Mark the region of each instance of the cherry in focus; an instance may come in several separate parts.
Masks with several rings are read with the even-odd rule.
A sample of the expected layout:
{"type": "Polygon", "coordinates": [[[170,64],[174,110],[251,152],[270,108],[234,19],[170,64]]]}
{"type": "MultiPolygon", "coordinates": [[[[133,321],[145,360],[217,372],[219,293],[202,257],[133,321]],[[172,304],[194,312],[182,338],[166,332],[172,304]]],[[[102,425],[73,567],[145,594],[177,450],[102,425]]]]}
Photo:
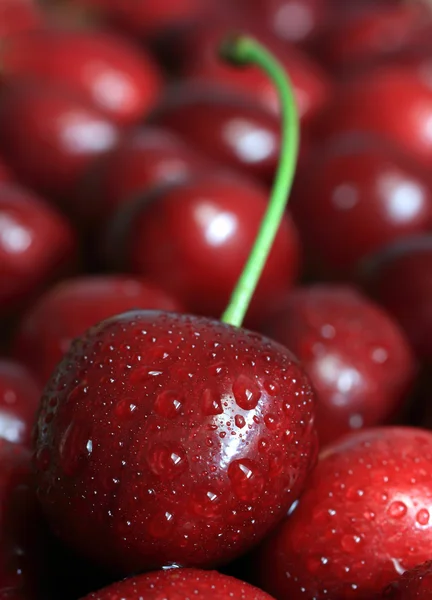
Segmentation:
{"type": "Polygon", "coordinates": [[[350,434],[322,452],[320,459],[296,508],[261,549],[261,576],[263,588],[280,600],[301,600],[305,598],[341,600],[373,597],[405,570],[410,569],[430,558],[432,550],[430,503],[432,488],[430,476],[432,465],[432,433],[418,428],[390,427],[372,429],[350,434]]]}
{"type": "Polygon", "coordinates": [[[57,364],[68,350],[72,340],[82,334],[92,326],[111,316],[134,309],[157,309],[180,313],[182,307],[177,301],[155,285],[147,281],[124,275],[83,276],[63,281],[50,289],[31,307],[23,318],[15,335],[14,353],[34,374],[44,386],[57,364]]]}
{"type": "MultiPolygon", "coordinates": [[[[151,197],[142,196],[133,208],[125,207],[126,211],[114,219],[104,245],[110,252],[112,266],[148,277],[181,301],[189,312],[217,317],[221,315],[230,298],[234,286],[246,262],[268,203],[266,190],[253,182],[230,174],[220,173],[198,178],[159,190],[151,197]]],[[[299,252],[297,233],[288,213],[283,219],[248,313],[253,322],[266,316],[271,300],[276,302],[292,285],[298,272],[299,252]]]]}
{"type": "Polygon", "coordinates": [[[432,561],[428,561],[408,571],[402,575],[392,584],[385,589],[382,596],[382,600],[429,600],[432,587],[432,561]]]}
{"type": "Polygon", "coordinates": [[[356,429],[381,424],[393,417],[399,412],[413,386],[416,371],[414,358],[409,345],[399,327],[386,312],[358,292],[354,288],[321,284],[295,289],[263,327],[265,333],[291,350],[299,359],[310,377],[317,394],[317,428],[321,445],[326,445],[344,434],[356,429]]]}

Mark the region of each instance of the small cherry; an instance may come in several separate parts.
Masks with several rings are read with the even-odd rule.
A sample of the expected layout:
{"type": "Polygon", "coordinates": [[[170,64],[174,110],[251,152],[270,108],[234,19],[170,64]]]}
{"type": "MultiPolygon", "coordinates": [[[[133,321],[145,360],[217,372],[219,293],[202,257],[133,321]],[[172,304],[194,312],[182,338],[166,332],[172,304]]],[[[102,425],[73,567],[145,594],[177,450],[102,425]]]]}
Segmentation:
{"type": "Polygon", "coordinates": [[[103,320],[120,313],[135,309],[157,309],[173,312],[181,312],[182,308],[177,301],[155,285],[147,281],[127,275],[97,275],[93,276],[82,276],[60,282],[40,297],[24,316],[18,327],[13,345],[14,355],[26,365],[44,386],[57,364],[68,350],[72,340],[81,335],[88,329],[103,320]]]}
{"type": "Polygon", "coordinates": [[[266,50],[251,38],[243,37],[228,41],[223,50],[232,61],[259,63],[279,88],[283,105],[283,142],[279,169],[272,195],[254,247],[221,321],[160,311],[135,311],[109,318],[75,340],[50,379],[44,394],[36,426],[35,461],[39,498],[54,531],[71,546],[96,562],[111,568],[113,573],[128,573],[174,565],[210,567],[229,561],[257,543],[276,524],[299,495],[316,458],[316,433],[314,425],[314,395],[306,374],[290,352],[272,340],[240,328],[284,212],[295,168],[298,143],[298,123],[294,99],[282,67],[266,50]]]}
{"type": "Polygon", "coordinates": [[[428,561],[412,569],[407,571],[402,575],[392,584],[385,589],[381,597],[384,600],[430,600],[432,587],[432,561],[428,561]]]}
{"type": "Polygon", "coordinates": [[[33,193],[14,184],[2,183],[0,187],[0,315],[6,315],[26,305],[52,281],[74,267],[77,241],[75,233],[64,217],[52,206],[47,204],[33,193]]]}
{"type": "Polygon", "coordinates": [[[317,466],[311,475],[306,490],[290,514],[263,546],[260,552],[260,578],[263,588],[279,600],[337,600],[373,598],[406,569],[410,569],[430,558],[432,551],[430,500],[432,496],[432,433],[418,428],[389,427],[371,429],[349,434],[322,452],[317,466]]]}
{"type": "Polygon", "coordinates": [[[413,354],[400,328],[386,312],[351,287],[321,284],[295,289],[263,326],[262,331],[291,350],[302,363],[312,382],[317,394],[317,428],[321,446],[332,442],[342,435],[356,429],[382,424],[398,413],[413,385],[416,372],[413,354]]]}
{"type": "Polygon", "coordinates": [[[19,78],[36,80],[40,84],[59,85],[71,91],[120,125],[128,125],[136,123],[145,117],[155,105],[162,88],[162,78],[157,66],[147,53],[119,36],[102,31],[78,30],[65,30],[59,28],[27,33],[15,36],[3,45],[1,58],[2,68],[1,75],[4,83],[19,78]]]}
{"type": "Polygon", "coordinates": [[[94,593],[88,595],[82,600],[113,600],[118,597],[124,600],[138,600],[143,597],[147,600],[176,599],[181,600],[191,598],[195,600],[253,600],[273,600],[270,596],[261,590],[237,579],[212,571],[182,568],[178,569],[161,570],[127,579],[94,593]]]}
{"type": "Polygon", "coordinates": [[[431,182],[429,174],[401,151],[376,137],[367,135],[338,138],[312,150],[298,171],[292,197],[292,214],[299,231],[311,271],[329,277],[343,277],[352,276],[359,261],[369,254],[391,242],[414,234],[430,231],[432,224],[432,199],[431,182]]]}

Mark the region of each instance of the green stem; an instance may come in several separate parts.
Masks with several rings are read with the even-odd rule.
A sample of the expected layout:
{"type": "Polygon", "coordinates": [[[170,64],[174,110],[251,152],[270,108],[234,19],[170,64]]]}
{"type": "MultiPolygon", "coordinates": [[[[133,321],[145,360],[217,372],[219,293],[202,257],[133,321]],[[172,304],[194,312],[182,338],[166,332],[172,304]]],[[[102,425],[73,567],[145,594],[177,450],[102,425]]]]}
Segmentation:
{"type": "Polygon", "coordinates": [[[253,295],[260,278],[285,211],[292,185],[297,161],[299,142],[299,120],[294,96],[290,79],[277,59],[255,40],[246,36],[238,36],[223,43],[221,50],[222,57],[235,65],[246,64],[253,64],[261,68],[272,80],[279,93],[281,107],[282,131],[281,152],[277,171],[267,210],[262,221],[255,243],[241,275],[232,294],[229,304],[222,317],[223,322],[237,326],[241,326],[253,295]]]}

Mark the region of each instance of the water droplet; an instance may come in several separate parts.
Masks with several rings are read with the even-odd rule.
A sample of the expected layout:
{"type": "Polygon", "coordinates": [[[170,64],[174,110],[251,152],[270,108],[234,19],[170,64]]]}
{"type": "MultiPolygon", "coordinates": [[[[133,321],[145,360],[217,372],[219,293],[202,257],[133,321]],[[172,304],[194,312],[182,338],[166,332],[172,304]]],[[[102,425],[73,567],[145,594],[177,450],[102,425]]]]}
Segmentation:
{"type": "Polygon", "coordinates": [[[210,388],[206,388],[203,392],[201,396],[201,403],[202,411],[205,415],[210,416],[219,414],[223,413],[223,409],[220,396],[216,391],[210,388]]]}
{"type": "Polygon", "coordinates": [[[260,390],[257,384],[249,378],[244,375],[240,375],[233,384],[233,392],[236,402],[240,408],[247,410],[251,410],[256,407],[261,396],[260,390]]]}
{"type": "Polygon", "coordinates": [[[219,516],[221,507],[219,494],[213,489],[209,488],[196,489],[192,496],[192,506],[194,511],[197,515],[209,518],[213,518],[219,516]]]}
{"type": "Polygon", "coordinates": [[[341,540],[341,545],[344,551],[349,553],[353,553],[357,551],[362,540],[361,536],[355,535],[344,535],[341,540]]]}
{"type": "Polygon", "coordinates": [[[157,369],[152,367],[146,366],[141,366],[136,368],[130,373],[129,380],[132,384],[139,384],[151,380],[155,379],[163,374],[163,371],[157,369]]]}
{"type": "Polygon", "coordinates": [[[150,521],[148,527],[149,534],[154,538],[160,539],[165,538],[170,535],[174,527],[175,522],[174,517],[172,513],[168,511],[159,511],[150,521]]]}
{"type": "Polygon", "coordinates": [[[278,396],[280,393],[280,386],[277,382],[267,379],[266,378],[263,382],[263,387],[266,392],[271,396],[278,396]]]}
{"type": "Polygon", "coordinates": [[[268,451],[269,447],[269,442],[265,438],[261,438],[258,442],[258,451],[261,453],[265,453],[268,451]]]}
{"type": "Polygon", "coordinates": [[[178,444],[174,443],[161,443],[153,446],[148,452],[147,461],[152,472],[157,475],[162,479],[173,479],[183,473],[188,467],[188,463],[186,454],[184,448],[178,444]]]}
{"type": "Polygon", "coordinates": [[[269,430],[273,431],[277,429],[279,424],[279,421],[277,416],[273,414],[268,414],[264,416],[264,422],[266,426],[269,430]]]}
{"type": "Polygon", "coordinates": [[[71,390],[67,397],[67,402],[70,403],[75,403],[80,400],[86,395],[88,391],[88,387],[86,384],[80,383],[71,390]]]}
{"type": "Polygon", "coordinates": [[[226,373],[226,366],[224,363],[220,362],[210,366],[208,370],[209,370],[209,374],[213,376],[217,376],[222,375],[225,371],[226,373]]]}
{"type": "Polygon", "coordinates": [[[126,398],[119,401],[115,406],[114,411],[117,417],[121,419],[127,419],[131,417],[135,411],[136,411],[137,407],[131,400],[126,398]]]}
{"type": "Polygon", "coordinates": [[[245,427],[246,423],[246,422],[245,418],[241,415],[236,415],[234,420],[237,427],[241,429],[245,427]]]}
{"type": "Polygon", "coordinates": [[[416,515],[416,521],[417,521],[419,525],[424,526],[428,525],[430,517],[429,511],[426,509],[420,509],[416,515]]]}
{"type": "Polygon", "coordinates": [[[389,506],[387,510],[388,513],[390,517],[397,519],[401,518],[405,516],[407,512],[407,505],[400,501],[393,501],[389,506]]]}
{"type": "Polygon", "coordinates": [[[66,430],[60,442],[59,447],[60,462],[64,473],[68,476],[73,476],[76,472],[82,468],[85,459],[89,457],[89,453],[87,449],[87,444],[90,437],[87,430],[86,432],[86,427],[81,424],[75,423],[71,423],[66,430]]]}
{"type": "Polygon", "coordinates": [[[45,446],[38,450],[36,457],[36,466],[38,470],[43,471],[47,471],[49,468],[51,460],[51,453],[48,447],[45,446]]]}
{"type": "Polygon", "coordinates": [[[265,479],[258,465],[253,460],[247,459],[241,459],[231,462],[228,468],[228,476],[231,482],[233,491],[238,498],[243,501],[252,501],[259,497],[264,487],[265,479]]]}
{"type": "Polygon", "coordinates": [[[357,487],[351,487],[346,491],[346,496],[347,500],[352,501],[358,501],[362,499],[364,495],[364,490],[360,489],[357,487]]]}
{"type": "Polygon", "coordinates": [[[180,394],[175,391],[171,390],[165,390],[158,395],[155,402],[154,406],[155,410],[160,416],[172,419],[178,416],[183,408],[184,401],[184,397],[180,394]]]}

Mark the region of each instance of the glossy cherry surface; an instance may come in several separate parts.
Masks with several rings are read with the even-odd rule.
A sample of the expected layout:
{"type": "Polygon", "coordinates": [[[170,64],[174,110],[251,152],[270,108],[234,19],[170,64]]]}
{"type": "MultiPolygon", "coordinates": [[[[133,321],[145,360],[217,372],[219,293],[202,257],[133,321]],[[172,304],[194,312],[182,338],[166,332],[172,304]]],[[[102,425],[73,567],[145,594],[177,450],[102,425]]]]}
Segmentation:
{"type": "Polygon", "coordinates": [[[198,151],[220,163],[266,180],[272,180],[278,162],[280,147],[280,128],[278,118],[259,106],[239,96],[225,93],[217,86],[207,85],[191,85],[183,84],[172,90],[171,94],[159,108],[153,118],[153,123],[171,130],[181,136],[198,151]]]}
{"type": "Polygon", "coordinates": [[[326,284],[316,284],[294,290],[269,320],[263,328],[265,333],[291,350],[301,362],[310,377],[317,394],[317,426],[321,447],[333,441],[352,430],[380,424],[395,416],[412,388],[416,372],[413,354],[400,328],[386,312],[351,287],[326,284]]]}
{"type": "Polygon", "coordinates": [[[268,594],[248,584],[234,578],[219,573],[215,571],[204,571],[196,569],[171,569],[158,571],[128,579],[87,596],[84,600],[113,600],[118,597],[124,600],[139,600],[145,597],[146,600],[159,600],[163,597],[169,600],[177,598],[193,598],[197,600],[233,600],[272,600],[268,594]]]}
{"type": "Polygon", "coordinates": [[[362,280],[367,289],[377,301],[387,309],[401,325],[419,357],[430,362],[432,357],[432,235],[424,235],[396,243],[390,246],[370,259],[362,272],[362,280]]]}
{"type": "Polygon", "coordinates": [[[62,198],[74,190],[83,174],[93,160],[113,147],[119,139],[119,132],[116,126],[98,111],[64,89],[36,82],[18,82],[4,87],[0,99],[0,145],[5,157],[11,165],[20,181],[48,195],[62,198]]]}
{"type": "Polygon", "coordinates": [[[265,589],[279,600],[322,599],[342,600],[373,597],[405,570],[412,568],[430,558],[432,547],[430,510],[432,495],[432,483],[429,475],[432,463],[432,433],[421,429],[398,427],[372,429],[350,434],[322,452],[320,459],[297,506],[262,549],[261,575],[265,589]]]}
{"type": "Polygon", "coordinates": [[[399,579],[385,589],[381,598],[388,600],[429,600],[432,587],[432,560],[414,568],[401,575],[399,579]]]}
{"type": "Polygon", "coordinates": [[[22,320],[17,330],[14,345],[14,355],[24,362],[44,386],[57,364],[69,348],[71,341],[104,319],[134,309],[157,309],[180,313],[182,308],[179,303],[165,292],[150,282],[127,275],[98,275],[96,276],[82,276],[63,281],[50,289],[32,306],[22,320]]]}
{"type": "Polygon", "coordinates": [[[31,432],[42,391],[41,387],[23,364],[7,359],[0,359],[0,438],[11,442],[25,445],[30,447],[31,441],[31,432]]]}
{"type": "Polygon", "coordinates": [[[42,83],[61,85],[70,90],[121,125],[133,124],[144,118],[155,105],[162,88],[162,78],[157,66],[145,50],[134,46],[119,36],[101,31],[85,30],[65,30],[55,29],[32,32],[16,36],[6,44],[2,50],[2,76],[5,81],[16,78],[30,78],[42,83]]]}
{"type": "Polygon", "coordinates": [[[137,311],[108,319],[75,342],[47,385],[37,422],[35,466],[37,470],[38,496],[55,532],[85,556],[121,572],[129,573],[171,564],[208,567],[228,562],[257,542],[277,523],[300,493],[315,459],[314,397],[307,376],[288,350],[261,335],[204,318],[153,311],[137,311]]]}
{"type": "MultiPolygon", "coordinates": [[[[154,197],[141,197],[131,211],[127,206],[124,213],[115,217],[106,241],[111,257],[110,264],[150,278],[181,301],[189,312],[219,317],[227,304],[235,284],[246,262],[267,206],[267,192],[253,182],[234,175],[220,173],[205,176],[158,190],[154,197]]],[[[296,229],[288,213],[284,217],[248,313],[251,318],[264,318],[271,298],[274,302],[291,287],[297,275],[299,260],[299,249],[296,229]]]]}
{"type": "Polygon", "coordinates": [[[0,311],[3,313],[16,308],[24,303],[28,303],[33,296],[38,293],[51,281],[68,270],[74,262],[76,246],[75,234],[68,222],[55,208],[47,204],[33,193],[15,185],[4,183],[0,185],[0,311]]]}
{"type": "Polygon", "coordinates": [[[311,271],[330,276],[352,276],[359,261],[367,255],[388,243],[410,235],[430,231],[432,224],[432,194],[429,173],[417,165],[412,159],[378,138],[353,136],[347,139],[343,138],[315,148],[305,160],[298,171],[290,205],[295,222],[298,227],[311,271]]]}

